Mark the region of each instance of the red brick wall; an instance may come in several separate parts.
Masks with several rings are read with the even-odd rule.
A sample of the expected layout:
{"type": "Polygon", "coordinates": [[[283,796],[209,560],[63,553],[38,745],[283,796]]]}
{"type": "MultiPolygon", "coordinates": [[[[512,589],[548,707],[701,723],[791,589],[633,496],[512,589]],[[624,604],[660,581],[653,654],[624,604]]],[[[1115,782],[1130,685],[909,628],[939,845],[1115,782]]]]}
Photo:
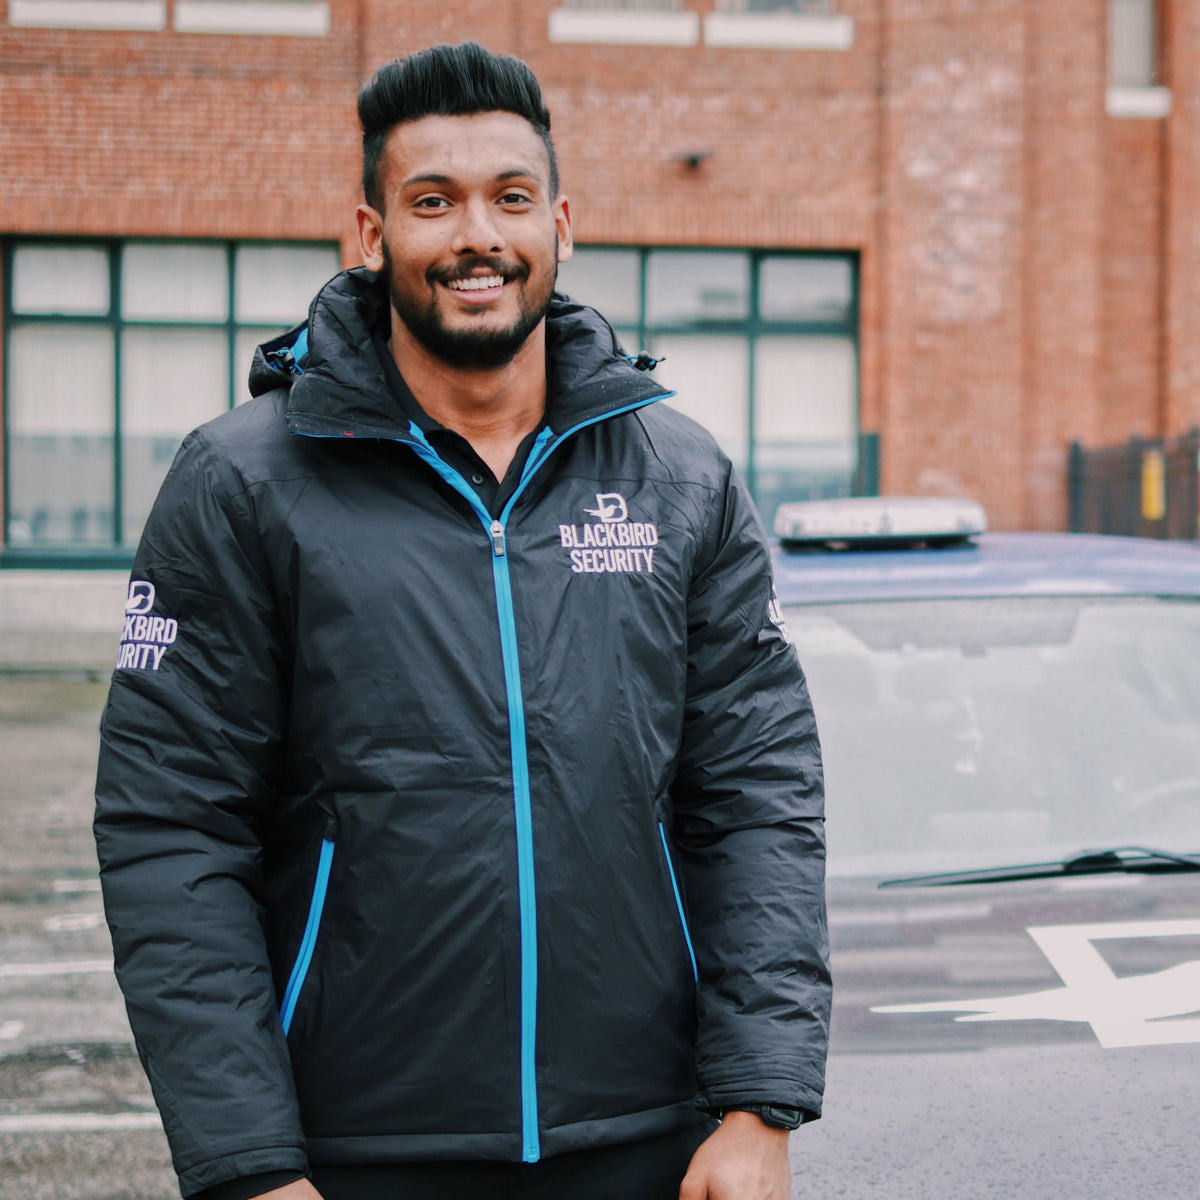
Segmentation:
{"type": "Polygon", "coordinates": [[[884,270],[886,373],[882,381],[884,485],[891,492],[971,493],[984,503],[996,524],[1013,525],[1020,517],[1022,468],[1021,399],[1023,130],[1025,33],[1021,0],[894,0],[889,5],[885,80],[887,144],[885,154],[886,264],[884,270]]]}
{"type": "Polygon", "coordinates": [[[1097,400],[1101,377],[1101,253],[1104,224],[1104,148],[1106,69],[1105,4],[1065,0],[1043,0],[1026,8],[1027,50],[1024,132],[1023,358],[1021,467],[1024,489],[1021,522],[1027,528],[1061,528],[1066,522],[1066,446],[1075,438],[1093,445],[1097,431],[1097,400]]]}
{"type": "Polygon", "coordinates": [[[353,96],[358,84],[356,0],[334,0],[332,32],[326,38],[222,36],[10,28],[6,0],[0,0],[0,231],[6,233],[58,233],[225,237],[339,238],[351,233],[357,157],[353,96]]]}
{"type": "MultiPolygon", "coordinates": [[[[551,45],[546,34],[552,0],[332,0],[332,32],[320,39],[13,29],[0,4],[0,234],[335,238],[353,262],[359,162],[353,94],[379,63],[435,41],[471,37],[529,60],[546,89],[579,241],[846,249],[861,254],[861,426],[883,434],[883,481],[887,491],[968,492],[985,502],[997,527],[1056,527],[1065,523],[1065,446],[1183,430],[1200,419],[1200,11],[1191,0],[1166,0],[1165,70],[1175,106],[1167,122],[1106,118],[1103,0],[838,0],[855,24],[854,46],[846,52],[551,45]],[[679,161],[694,150],[710,154],[697,170],[679,161]]],[[[686,0],[695,11],[711,11],[713,0],[686,0]]]]}
{"type": "Polygon", "coordinates": [[[1116,444],[1133,436],[1150,437],[1158,434],[1165,382],[1162,308],[1165,279],[1162,260],[1163,164],[1164,141],[1161,121],[1113,120],[1108,123],[1105,150],[1105,223],[1101,262],[1103,278],[1103,324],[1098,414],[1090,439],[1100,444],[1116,444]]]}
{"type": "Polygon", "coordinates": [[[1166,126],[1164,230],[1162,264],[1165,275],[1164,397],[1159,422],[1168,433],[1179,433],[1200,422],[1200,10],[1193,0],[1169,0],[1167,11],[1166,79],[1173,91],[1174,105],[1166,126]]]}

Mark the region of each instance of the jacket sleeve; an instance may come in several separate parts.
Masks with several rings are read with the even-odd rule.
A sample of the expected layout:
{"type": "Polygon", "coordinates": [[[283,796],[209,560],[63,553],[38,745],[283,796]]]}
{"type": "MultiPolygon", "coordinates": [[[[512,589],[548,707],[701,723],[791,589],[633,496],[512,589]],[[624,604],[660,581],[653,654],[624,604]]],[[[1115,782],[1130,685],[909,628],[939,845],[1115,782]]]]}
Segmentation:
{"type": "Polygon", "coordinates": [[[261,826],[273,810],[286,714],[288,645],[253,523],[252,503],[231,467],[209,449],[201,433],[186,440],[158,496],[136,556],[120,654],[102,724],[94,825],[117,974],[140,1055],[157,1100],[185,1197],[241,1175],[309,1167],[265,943],[261,887],[261,826]]]}
{"type": "Polygon", "coordinates": [[[701,1107],[721,1110],[742,1103],[773,1103],[820,1113],[831,994],[824,894],[823,778],[816,726],[804,678],[775,599],[770,561],[762,528],[744,486],[731,470],[711,523],[710,539],[697,561],[688,601],[688,683],[680,761],[672,794],[675,833],[698,969],[698,1075],[701,1107]]]}

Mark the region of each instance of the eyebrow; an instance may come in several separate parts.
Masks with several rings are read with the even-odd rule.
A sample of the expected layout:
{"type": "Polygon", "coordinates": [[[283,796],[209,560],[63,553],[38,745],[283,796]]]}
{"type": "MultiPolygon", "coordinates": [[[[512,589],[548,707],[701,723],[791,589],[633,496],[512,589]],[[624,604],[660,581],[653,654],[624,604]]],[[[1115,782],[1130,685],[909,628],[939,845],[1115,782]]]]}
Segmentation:
{"type": "MultiPolygon", "coordinates": [[[[442,186],[452,186],[456,181],[452,177],[436,173],[425,173],[411,176],[403,182],[401,187],[406,188],[416,184],[424,183],[442,186]]],[[[502,172],[493,178],[493,182],[503,182],[517,178],[528,178],[540,181],[540,175],[534,169],[526,167],[519,167],[502,172]]]]}

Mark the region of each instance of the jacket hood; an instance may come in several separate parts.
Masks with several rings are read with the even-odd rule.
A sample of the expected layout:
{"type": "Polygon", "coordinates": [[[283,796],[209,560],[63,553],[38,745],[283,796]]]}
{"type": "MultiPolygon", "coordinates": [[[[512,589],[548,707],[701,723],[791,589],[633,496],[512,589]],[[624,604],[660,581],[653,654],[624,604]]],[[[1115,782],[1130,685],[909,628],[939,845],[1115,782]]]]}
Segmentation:
{"type": "MultiPolygon", "coordinates": [[[[376,273],[359,266],[340,273],[322,288],[311,304],[307,321],[257,347],[250,372],[250,393],[257,396],[285,386],[290,389],[287,411],[288,426],[294,432],[322,436],[409,438],[408,422],[395,401],[374,347],[373,332],[384,318],[388,300],[385,286],[376,273]]],[[[550,423],[557,433],[615,410],[672,394],[649,379],[628,359],[612,327],[597,311],[555,292],[546,319],[550,423]]]]}

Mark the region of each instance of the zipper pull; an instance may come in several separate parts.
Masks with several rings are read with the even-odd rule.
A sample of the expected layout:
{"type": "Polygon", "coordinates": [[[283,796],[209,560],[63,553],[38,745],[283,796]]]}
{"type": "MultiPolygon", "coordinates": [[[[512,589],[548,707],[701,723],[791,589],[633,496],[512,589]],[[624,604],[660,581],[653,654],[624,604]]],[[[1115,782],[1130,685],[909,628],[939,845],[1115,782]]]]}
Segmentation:
{"type": "Polygon", "coordinates": [[[495,557],[503,557],[506,553],[506,549],[504,532],[504,528],[500,521],[496,520],[491,524],[490,533],[492,539],[493,551],[495,557]]]}

